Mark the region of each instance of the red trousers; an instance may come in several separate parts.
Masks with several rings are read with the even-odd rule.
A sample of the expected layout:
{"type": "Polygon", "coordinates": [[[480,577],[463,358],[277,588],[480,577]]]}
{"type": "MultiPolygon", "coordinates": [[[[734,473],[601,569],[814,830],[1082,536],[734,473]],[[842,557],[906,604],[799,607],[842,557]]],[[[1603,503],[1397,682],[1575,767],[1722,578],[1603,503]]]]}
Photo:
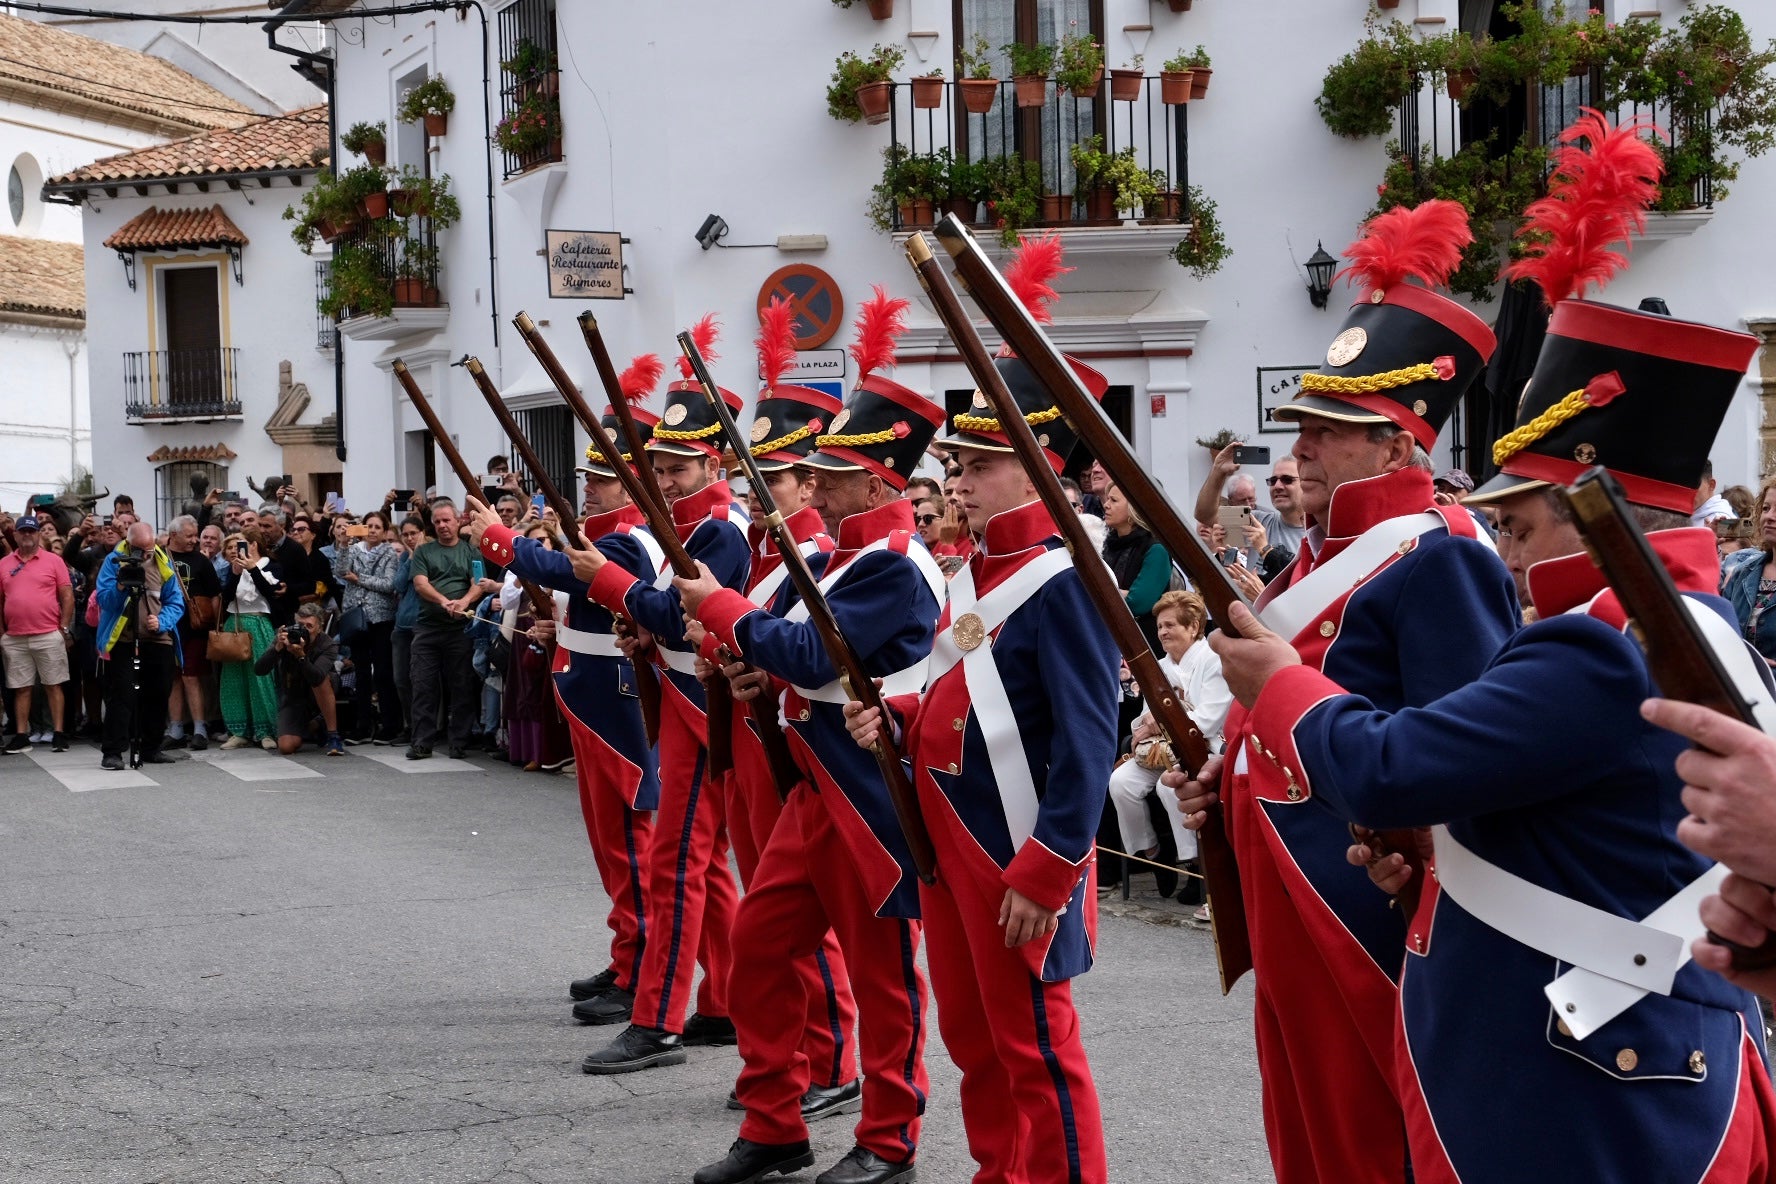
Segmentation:
{"type": "Polygon", "coordinates": [[[938,870],[936,885],[921,885],[921,907],[939,1028],[951,1059],[962,1072],[960,1099],[970,1153],[979,1166],[973,1184],[1102,1184],[1108,1177],[1099,1103],[1067,982],[1041,982],[1019,950],[1007,949],[998,919],[1006,890],[1000,869],[980,848],[942,794],[925,776],[919,779],[920,800],[932,835],[938,870]]]}
{"type": "MultiPolygon", "coordinates": [[[[852,1036],[856,1029],[856,1005],[850,986],[846,964],[835,935],[828,933],[812,956],[794,958],[808,1003],[801,1050],[808,1062],[812,1085],[830,1087],[848,1083],[857,1076],[852,1036]]],[[[744,704],[736,704],[733,730],[734,770],[723,777],[728,831],[742,885],[750,891],[761,854],[784,810],[760,745],[748,722],[744,704]]]]}
{"type": "Polygon", "coordinates": [[[805,1011],[789,1003],[804,986],[800,964],[835,935],[845,956],[861,1020],[859,1035],[864,1073],[861,1116],[855,1131],[855,1142],[885,1159],[900,1161],[914,1156],[928,1085],[923,1059],[925,982],[914,961],[921,928],[916,920],[877,917],[821,795],[804,785],[793,791],[765,848],[735,924],[732,1012],[744,1065],[736,1089],[747,1111],[739,1136],[761,1143],[786,1143],[808,1138],[799,1100],[811,1082],[811,1065],[804,1049],[805,1011]]]}
{"type": "Polygon", "coordinates": [[[574,754],[581,809],[602,886],[612,902],[607,922],[613,933],[609,966],[617,975],[618,987],[634,992],[640,973],[647,932],[647,911],[644,905],[645,859],[652,840],[653,813],[635,811],[628,806],[642,772],[603,741],[556,692],[557,699],[568,728],[574,754]]]}
{"type": "Polygon", "coordinates": [[[695,964],[700,961],[705,973],[697,993],[696,1010],[707,1017],[728,1016],[727,987],[730,976],[730,935],[739,894],[728,866],[721,788],[707,780],[704,714],[663,674],[659,754],[661,792],[646,863],[648,911],[655,927],[646,941],[632,1019],[635,1025],[683,1033],[695,964]]]}

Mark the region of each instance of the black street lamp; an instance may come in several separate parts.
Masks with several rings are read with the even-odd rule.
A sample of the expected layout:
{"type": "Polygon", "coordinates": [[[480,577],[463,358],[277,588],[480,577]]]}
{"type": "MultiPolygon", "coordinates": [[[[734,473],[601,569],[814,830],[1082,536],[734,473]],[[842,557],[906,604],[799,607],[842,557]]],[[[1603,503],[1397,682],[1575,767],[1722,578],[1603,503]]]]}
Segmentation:
{"type": "Polygon", "coordinates": [[[1324,250],[1323,241],[1316,243],[1316,251],[1306,262],[1305,266],[1308,273],[1308,293],[1315,308],[1326,309],[1333,279],[1338,261],[1324,250]]]}

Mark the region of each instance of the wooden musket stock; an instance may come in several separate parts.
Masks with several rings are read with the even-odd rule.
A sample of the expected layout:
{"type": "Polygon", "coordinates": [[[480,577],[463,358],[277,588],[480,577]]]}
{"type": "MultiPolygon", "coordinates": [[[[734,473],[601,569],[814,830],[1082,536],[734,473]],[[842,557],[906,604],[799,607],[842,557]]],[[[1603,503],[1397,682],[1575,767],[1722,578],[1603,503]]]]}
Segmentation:
{"type": "MultiPolygon", "coordinates": [[[[1072,508],[1027,419],[1018,408],[949,279],[931,253],[922,233],[916,232],[906,243],[907,256],[980,390],[986,395],[1002,428],[1077,561],[1075,567],[1101,619],[1105,622],[1182,767],[1193,775],[1210,756],[1208,741],[1191,719],[1148,644],[1107,566],[1100,562],[1083,524],[1072,508]]],[[[1211,810],[1209,822],[1198,835],[1205,881],[1214,904],[1212,914],[1218,967],[1224,995],[1249,965],[1251,957],[1236,864],[1218,813],[1211,810]]]]}
{"type": "Polygon", "coordinates": [[[861,657],[842,634],[830,606],[773,501],[769,489],[734,420],[732,410],[723,402],[691,335],[679,333],[679,344],[740,458],[791,579],[848,694],[867,706],[881,709],[882,723],[873,752],[919,878],[927,884],[935,883],[935,853],[917,801],[916,793],[900,754],[890,737],[888,715],[879,691],[863,665],[861,657]]]}
{"type": "Polygon", "coordinates": [[[467,354],[459,363],[469,374],[524,464],[560,520],[562,533],[569,548],[580,551],[585,545],[578,537],[578,517],[574,507],[555,486],[505,403],[504,397],[494,384],[477,357],[467,354]]]}
{"type": "MultiPolygon", "coordinates": [[[[434,442],[467,492],[472,494],[480,490],[480,482],[474,471],[469,467],[403,361],[397,357],[390,366],[412,404],[431,434],[434,442]]],[[[548,591],[529,581],[520,579],[519,584],[531,601],[535,615],[542,619],[554,621],[555,599],[548,591]]]]}
{"type": "MultiPolygon", "coordinates": [[[[1630,621],[1631,631],[1643,650],[1652,679],[1666,698],[1703,705],[1755,728],[1761,727],[1751,706],[1740,693],[1683,602],[1683,598],[1633,516],[1619,483],[1603,466],[1595,466],[1564,490],[1587,550],[1612,587],[1630,621]]],[[[1741,946],[1709,933],[1710,941],[1730,948],[1734,968],[1744,970],[1764,969],[1776,964],[1776,933],[1754,948],[1741,946]]]]}

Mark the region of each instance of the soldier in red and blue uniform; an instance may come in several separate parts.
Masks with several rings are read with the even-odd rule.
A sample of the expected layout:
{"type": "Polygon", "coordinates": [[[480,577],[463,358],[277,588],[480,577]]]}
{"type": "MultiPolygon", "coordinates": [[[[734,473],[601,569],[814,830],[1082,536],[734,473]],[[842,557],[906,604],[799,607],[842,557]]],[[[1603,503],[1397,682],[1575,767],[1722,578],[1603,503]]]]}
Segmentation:
{"type": "MultiPolygon", "coordinates": [[[[628,1020],[638,985],[647,934],[648,911],[644,902],[645,864],[659,792],[657,757],[645,731],[631,660],[620,652],[612,612],[587,597],[588,586],[575,577],[568,554],[548,549],[505,526],[493,512],[470,499],[482,557],[556,593],[557,647],[552,680],[573,746],[582,814],[602,885],[611,903],[608,924],[613,933],[609,964],[601,973],[570,983],[576,1021],[598,1024],[628,1020]]],[[[664,559],[611,465],[594,444],[587,451],[587,516],[579,527],[606,558],[638,580],[657,580],[664,559]]],[[[635,385],[648,359],[639,359],[623,376],[626,391],[635,385]]],[[[645,433],[656,418],[643,408],[632,411],[645,433]]],[[[607,408],[602,422],[620,440],[617,416],[607,408]]],[[[626,452],[617,463],[632,464],[626,452]]]]}
{"type": "MultiPolygon", "coordinates": [[[[852,1150],[818,1178],[818,1184],[895,1184],[911,1180],[928,1085],[923,1059],[925,983],[914,959],[920,939],[919,900],[911,858],[876,761],[850,741],[842,712],[848,697],[793,584],[784,584],[766,611],[706,580],[684,588],[687,607],[738,658],[779,679],[791,746],[805,779],[791,791],[736,922],[736,970],[731,999],[744,1066],[737,1089],[748,1115],[727,1157],[696,1173],[697,1184],[732,1184],[811,1165],[815,1159],[796,1103],[811,1070],[798,1046],[798,1024],[782,1001],[793,989],[794,969],[784,957],[813,949],[829,927],[843,950],[859,1012],[864,1075],[861,1113],[852,1150]]],[[[922,686],[944,589],[943,575],[918,534],[903,490],[943,417],[933,402],[879,374],[866,372],[848,405],[839,412],[804,463],[817,472],[816,506],[838,539],[838,550],[809,558],[839,626],[866,666],[892,690],[922,686]]]]}
{"type": "MultiPolygon", "coordinates": [[[[1302,394],[1274,414],[1300,426],[1294,451],[1311,528],[1294,567],[1267,587],[1257,606],[1261,617],[1296,646],[1304,660],[1388,711],[1425,704],[1470,682],[1520,623],[1512,579],[1465,508],[1436,506],[1426,452],[1493,350],[1494,336],[1470,311],[1412,279],[1435,284],[1459,261],[1467,217],[1456,203],[1434,202],[1381,215],[1351,249],[1358,295],[1321,368],[1303,377],[1302,394]],[[1386,243],[1415,259],[1442,253],[1429,272],[1376,251],[1386,243]]],[[[1405,1181],[1409,1173],[1406,1134],[1393,1056],[1398,971],[1405,921],[1345,858],[1349,837],[1337,819],[1311,806],[1289,768],[1252,757],[1247,713],[1237,703],[1229,714],[1221,797],[1241,876],[1256,981],[1255,1023],[1267,1139],[1280,1184],[1405,1181]]]]}
{"type": "MultiPolygon", "coordinates": [[[[819,512],[812,504],[816,474],[805,462],[817,439],[842,409],[839,399],[813,388],[778,382],[761,393],[751,430],[751,451],[770,488],[773,500],[805,557],[824,555],[835,547],[819,512]]],[[[811,956],[794,959],[807,1003],[800,1050],[808,1065],[809,1084],[800,1106],[805,1121],[856,1110],[862,1103],[855,1045],[856,1007],[843,954],[836,938],[830,932],[811,956]]],[[[781,815],[787,787],[778,787],[747,702],[736,697],[732,705],[733,768],[724,775],[728,831],[743,887],[750,891],[761,854],[781,815]]],[[[758,607],[770,606],[788,575],[771,533],[765,531],[755,544],[746,600],[758,607]]],[[[712,667],[729,660],[715,636],[707,634],[699,650],[712,667]]],[[[749,973],[738,956],[732,972],[739,979],[749,973]]],[[[753,534],[762,531],[755,514],[753,534]]],[[[729,1107],[742,1107],[736,1096],[729,1107]]]]}
{"type": "MultiPolygon", "coordinates": [[[[951,581],[924,694],[887,697],[890,725],[901,733],[936,855],[937,882],[920,891],[932,984],[945,1047],[960,1070],[963,1120],[978,1182],[1097,1184],[1108,1178],[1100,1108],[1072,999],[1070,979],[1090,969],[1096,933],[1095,838],[1117,749],[1118,652],[1081,582],[1060,535],[995,419],[972,412],[955,417],[950,438],[963,469],[955,490],[979,536],[977,551],[951,581]]],[[[1031,371],[1015,357],[995,362],[1058,472],[1075,436],[1031,371]]],[[[881,721],[853,704],[851,732],[860,744],[870,744],[881,721]]],[[[1074,363],[1095,398],[1106,390],[1103,376],[1074,363]]]]}
{"type": "MultiPolygon", "coordinates": [[[[734,1043],[726,997],[731,965],[728,940],[738,895],[728,864],[721,786],[709,784],[704,685],[696,677],[696,653],[687,638],[679,595],[667,579],[645,580],[595,550],[573,552],[570,558],[592,601],[635,623],[639,640],[661,672],[662,703],[659,742],[660,799],[647,863],[650,930],[630,1024],[613,1043],[583,1059],[582,1071],[597,1074],[624,1073],[685,1060],[685,1046],[734,1043]],[[695,1013],[687,1019],[694,967],[699,960],[705,966],[695,1013]]],[[[744,588],[750,568],[746,514],[719,473],[724,440],[719,422],[701,389],[688,375],[668,388],[667,403],[646,447],[679,538],[692,557],[706,565],[726,588],[744,588]]],[[[712,324],[707,317],[694,331],[711,358],[712,324]]],[[[737,414],[742,401],[725,388],[719,394],[737,414]]]]}

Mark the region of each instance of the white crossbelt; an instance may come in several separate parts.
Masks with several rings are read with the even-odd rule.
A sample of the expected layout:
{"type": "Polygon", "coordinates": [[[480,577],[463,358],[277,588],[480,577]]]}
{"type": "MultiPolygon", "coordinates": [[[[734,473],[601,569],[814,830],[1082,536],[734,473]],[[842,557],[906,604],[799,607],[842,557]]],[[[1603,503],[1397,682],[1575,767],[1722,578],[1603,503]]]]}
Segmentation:
{"type": "Polygon", "coordinates": [[[622,656],[615,634],[603,634],[584,631],[558,624],[556,634],[557,645],[574,653],[603,657],[617,658],[622,656]]]}
{"type": "Polygon", "coordinates": [[[975,716],[982,731],[1014,850],[1020,848],[1033,832],[1039,808],[1034,782],[1021,738],[1021,732],[993,654],[993,634],[1011,615],[1050,580],[1073,566],[1072,555],[1064,548],[1055,548],[1027,563],[1004,582],[977,599],[971,565],[963,567],[949,583],[950,625],[939,632],[932,656],[930,680],[933,684],[960,661],[975,716]],[[972,651],[961,648],[954,639],[954,622],[970,614],[980,619],[985,638],[972,651]]]}
{"type": "MultiPolygon", "coordinates": [[[[1443,891],[1483,923],[1523,944],[1573,966],[1543,989],[1575,1039],[1584,1039],[1650,993],[1669,995],[1676,974],[1690,958],[1689,945],[1706,931],[1696,911],[1701,900],[1714,891],[1727,872],[1721,864],[1712,867],[1638,922],[1584,904],[1532,883],[1481,858],[1452,838],[1445,826],[1434,827],[1437,877],[1443,891]]],[[[1776,705],[1738,633],[1706,605],[1686,596],[1683,601],[1742,696],[1751,703],[1761,728],[1776,734],[1776,705]]]]}
{"type": "Polygon", "coordinates": [[[662,590],[670,585],[671,573],[667,566],[664,553],[657,539],[646,528],[635,528],[625,533],[641,547],[656,575],[651,583],[654,588],[662,590]]]}
{"type": "MultiPolygon", "coordinates": [[[[1287,640],[1296,638],[1335,601],[1415,539],[1432,530],[1448,524],[1441,514],[1433,510],[1395,517],[1372,526],[1332,558],[1312,569],[1307,575],[1271,599],[1260,598],[1258,606],[1263,625],[1287,640]]],[[[1490,547],[1490,539],[1482,539],[1490,547]]]]}
{"type": "MultiPolygon", "coordinates": [[[[747,595],[750,602],[759,607],[767,607],[789,576],[789,570],[787,564],[780,563],[777,567],[763,577],[759,581],[747,595]]],[[[804,558],[810,557],[820,551],[819,540],[810,539],[800,543],[798,549],[804,558]]]]}
{"type": "Polygon", "coordinates": [[[697,653],[670,649],[658,645],[657,650],[667,667],[676,672],[695,677],[697,653]]]}
{"type": "MultiPolygon", "coordinates": [[[[695,677],[697,656],[696,652],[671,649],[657,644],[657,649],[668,669],[695,677]]],[[[657,541],[643,532],[635,531],[633,535],[643,541],[643,547],[655,561],[661,565],[661,570],[653,585],[657,589],[663,590],[670,587],[674,573],[668,566],[657,541]]],[[[730,506],[728,516],[724,518],[708,517],[704,522],[713,521],[726,523],[738,531],[745,542],[749,519],[735,506],[730,506]]],[[[700,521],[691,533],[703,526],[700,521]]]]}
{"type": "MultiPolygon", "coordinates": [[[[884,676],[881,693],[884,697],[917,693],[925,687],[930,658],[926,656],[909,666],[884,676]]],[[[946,599],[946,581],[942,572],[923,544],[909,541],[905,554],[915,565],[931,590],[940,613],[946,599]]],[[[855,697],[844,688],[842,679],[835,679],[819,688],[793,687],[794,692],[809,701],[843,705],[855,697]]],[[[885,537],[862,548],[848,563],[823,577],[817,584],[824,595],[853,570],[853,566],[866,555],[888,549],[892,539],[885,537]]],[[[784,619],[792,621],[806,620],[809,614],[805,602],[797,600],[784,619]]]]}

